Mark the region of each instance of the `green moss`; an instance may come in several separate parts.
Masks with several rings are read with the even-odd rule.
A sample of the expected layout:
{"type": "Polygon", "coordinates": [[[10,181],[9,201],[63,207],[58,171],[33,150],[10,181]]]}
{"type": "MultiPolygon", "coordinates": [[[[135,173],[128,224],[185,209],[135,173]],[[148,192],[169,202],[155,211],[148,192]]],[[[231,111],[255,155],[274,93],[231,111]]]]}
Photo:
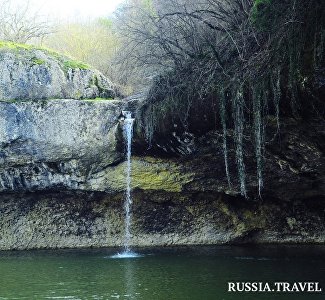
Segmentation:
{"type": "Polygon", "coordinates": [[[23,44],[6,41],[0,41],[0,49],[3,48],[15,50],[38,50],[42,51],[48,55],[53,57],[55,58],[62,59],[64,56],[58,53],[51,49],[44,47],[31,45],[27,44],[23,44]]]}
{"type": "MultiPolygon", "coordinates": [[[[90,66],[84,63],[67,56],[60,54],[53,50],[45,47],[36,46],[24,44],[15,43],[6,41],[0,41],[0,49],[3,48],[16,51],[37,50],[39,50],[43,52],[50,57],[54,58],[56,60],[60,63],[61,63],[63,69],[66,73],[69,69],[82,69],[82,70],[91,68],[90,66]]],[[[32,57],[32,62],[35,64],[41,65],[45,63],[45,61],[36,57],[32,57]]]]}
{"type": "Polygon", "coordinates": [[[104,92],[102,88],[99,83],[99,81],[97,75],[94,74],[92,79],[90,81],[90,85],[95,85],[98,89],[100,95],[104,92]]]}
{"type": "MultiPolygon", "coordinates": [[[[132,163],[132,183],[133,187],[138,187],[144,190],[163,190],[171,192],[180,192],[184,184],[190,181],[191,175],[189,174],[182,174],[180,168],[175,164],[165,161],[156,159],[154,162],[151,162],[149,157],[149,159],[142,159],[140,160],[134,159],[132,163]]],[[[122,181],[125,182],[125,176],[122,171],[122,181]]]]}
{"type": "Polygon", "coordinates": [[[67,60],[63,62],[63,65],[65,69],[88,69],[90,68],[89,65],[85,64],[85,63],[75,60],[67,60]]]}
{"type": "Polygon", "coordinates": [[[22,49],[25,50],[30,50],[35,48],[35,47],[30,45],[24,44],[15,43],[7,41],[0,41],[0,48],[6,48],[18,50],[22,49]]]}
{"type": "MultiPolygon", "coordinates": [[[[181,192],[184,185],[192,180],[193,174],[187,173],[183,173],[177,164],[167,160],[157,159],[153,159],[146,157],[142,158],[132,157],[132,188],[135,189],[137,188],[143,190],[158,190],[172,192],[181,192]]],[[[117,191],[123,191],[125,188],[125,162],[114,167],[108,169],[110,171],[98,175],[101,177],[101,183],[103,178],[105,178],[105,188],[117,191]]],[[[96,186],[96,181],[92,182],[92,186],[96,186]]]]}
{"type": "Polygon", "coordinates": [[[53,100],[55,99],[36,99],[32,100],[28,99],[0,99],[0,102],[16,104],[14,103],[32,103],[38,107],[43,108],[47,105],[49,101],[53,100]]]}
{"type": "Polygon", "coordinates": [[[45,60],[37,58],[38,57],[33,57],[31,60],[33,64],[37,65],[41,65],[45,64],[45,60]]]}
{"type": "Polygon", "coordinates": [[[229,218],[235,230],[236,235],[240,236],[247,232],[251,231],[251,230],[264,228],[266,225],[266,217],[262,209],[256,210],[253,208],[240,210],[242,209],[238,209],[231,208],[229,204],[220,198],[217,203],[217,207],[219,211],[229,218]]]}
{"type": "Polygon", "coordinates": [[[44,47],[35,47],[32,49],[40,50],[46,53],[46,54],[62,63],[64,71],[66,71],[69,69],[90,69],[91,67],[85,63],[82,62],[74,59],[65,55],[63,55],[51,49],[44,47]]]}

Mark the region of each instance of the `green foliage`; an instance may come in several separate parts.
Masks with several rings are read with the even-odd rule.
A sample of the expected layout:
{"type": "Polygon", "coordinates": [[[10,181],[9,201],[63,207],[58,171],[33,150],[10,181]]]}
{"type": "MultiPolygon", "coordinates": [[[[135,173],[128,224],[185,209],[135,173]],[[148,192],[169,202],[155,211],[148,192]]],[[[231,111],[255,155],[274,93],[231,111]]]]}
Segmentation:
{"type": "Polygon", "coordinates": [[[91,66],[97,69],[114,80],[112,64],[111,60],[116,53],[118,45],[118,40],[114,31],[112,18],[100,18],[93,21],[69,23],[62,23],[56,26],[54,33],[46,37],[43,41],[44,45],[54,49],[66,55],[67,58],[72,57],[75,59],[68,59],[64,64],[65,69],[70,68],[89,69],[91,66]]]}
{"type": "Polygon", "coordinates": [[[274,1],[270,0],[255,0],[254,4],[251,11],[251,19],[254,25],[261,30],[264,30],[270,26],[273,21],[272,15],[274,6],[274,1]]]}
{"type": "Polygon", "coordinates": [[[98,20],[97,21],[99,25],[107,28],[110,30],[112,29],[113,25],[113,20],[107,17],[105,18],[98,18],[98,20]]]}

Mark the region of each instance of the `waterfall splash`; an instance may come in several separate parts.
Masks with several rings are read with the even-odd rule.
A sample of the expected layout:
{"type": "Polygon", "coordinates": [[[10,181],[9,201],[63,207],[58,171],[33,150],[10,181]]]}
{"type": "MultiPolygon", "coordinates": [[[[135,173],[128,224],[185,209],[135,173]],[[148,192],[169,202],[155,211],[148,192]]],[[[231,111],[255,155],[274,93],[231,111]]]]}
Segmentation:
{"type": "Polygon", "coordinates": [[[125,214],[125,227],[124,244],[124,248],[123,252],[112,256],[112,258],[127,258],[137,257],[142,256],[132,251],[130,247],[130,241],[131,235],[130,230],[132,213],[131,210],[132,203],[131,188],[131,149],[133,132],[133,128],[134,118],[132,118],[132,113],[128,111],[122,111],[123,119],[124,122],[123,127],[123,131],[124,137],[126,144],[126,158],[127,162],[126,167],[126,190],[124,206],[125,214]]]}

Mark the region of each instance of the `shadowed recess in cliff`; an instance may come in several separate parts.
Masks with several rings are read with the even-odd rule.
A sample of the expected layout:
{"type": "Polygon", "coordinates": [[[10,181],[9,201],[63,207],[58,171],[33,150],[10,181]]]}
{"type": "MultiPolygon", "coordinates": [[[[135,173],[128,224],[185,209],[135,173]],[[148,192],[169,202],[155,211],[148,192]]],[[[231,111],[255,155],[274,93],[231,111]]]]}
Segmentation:
{"type": "Polygon", "coordinates": [[[229,187],[238,191],[246,198],[261,198],[267,196],[265,191],[268,175],[266,149],[274,139],[280,141],[284,131],[284,123],[288,117],[307,122],[324,118],[324,79],[324,65],[325,7],[324,2],[316,0],[264,1],[237,0],[231,1],[192,1],[168,0],[155,2],[151,12],[142,12],[142,17],[133,28],[128,41],[142,45],[132,54],[139,66],[151,67],[157,70],[137,118],[149,146],[171,155],[185,156],[196,151],[187,137],[191,134],[194,140],[213,130],[221,132],[222,136],[218,142],[222,147],[224,160],[223,167],[229,187]],[[248,182],[250,176],[255,176],[255,190],[251,193],[248,182]],[[150,62],[153,53],[158,50],[163,52],[150,62]],[[169,65],[164,68],[167,56],[169,65]],[[235,171],[229,165],[235,165],[235,171]]]}

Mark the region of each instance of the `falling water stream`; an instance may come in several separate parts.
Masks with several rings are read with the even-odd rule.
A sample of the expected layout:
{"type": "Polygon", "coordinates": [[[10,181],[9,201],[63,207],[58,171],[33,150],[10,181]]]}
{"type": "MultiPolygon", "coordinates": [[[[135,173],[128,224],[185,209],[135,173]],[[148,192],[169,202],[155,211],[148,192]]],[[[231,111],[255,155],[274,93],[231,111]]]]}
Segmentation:
{"type": "Polygon", "coordinates": [[[124,138],[126,145],[126,190],[124,206],[125,214],[125,228],[124,239],[123,252],[113,256],[113,258],[121,258],[138,257],[139,255],[131,250],[130,245],[131,232],[130,232],[132,212],[131,209],[132,204],[131,185],[131,155],[132,153],[131,148],[132,144],[133,128],[134,118],[132,118],[132,113],[128,111],[123,111],[122,114],[124,118],[123,128],[123,132],[124,138]]]}
{"type": "Polygon", "coordinates": [[[132,116],[131,112],[125,111],[124,114],[125,116],[123,129],[125,141],[127,146],[126,157],[127,161],[126,170],[126,191],[124,207],[125,209],[125,229],[124,252],[126,253],[131,253],[130,246],[130,234],[131,212],[132,199],[131,194],[131,148],[132,144],[133,126],[134,120],[132,116]]]}

